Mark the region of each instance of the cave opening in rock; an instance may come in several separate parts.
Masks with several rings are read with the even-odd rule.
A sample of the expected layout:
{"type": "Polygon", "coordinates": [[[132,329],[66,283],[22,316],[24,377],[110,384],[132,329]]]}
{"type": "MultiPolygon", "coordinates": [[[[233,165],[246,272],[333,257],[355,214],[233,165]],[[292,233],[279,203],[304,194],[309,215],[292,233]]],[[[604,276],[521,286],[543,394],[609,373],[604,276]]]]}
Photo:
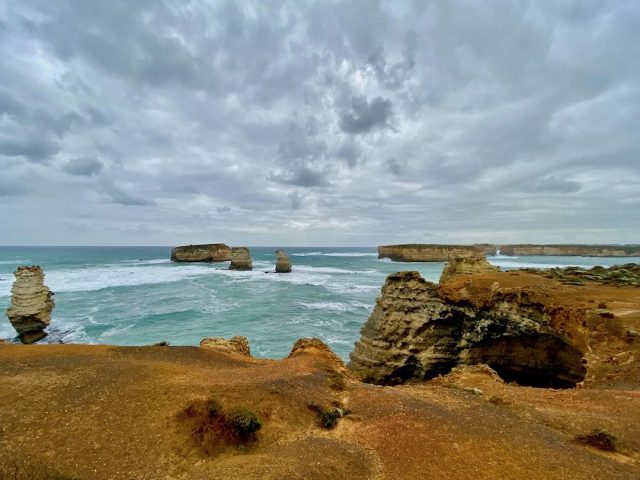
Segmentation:
{"type": "Polygon", "coordinates": [[[485,363],[491,367],[507,382],[515,382],[520,385],[525,386],[552,388],[571,388],[584,379],[586,372],[582,354],[576,349],[558,337],[547,334],[520,336],[504,337],[479,344],[469,351],[468,364],[485,363]]]}

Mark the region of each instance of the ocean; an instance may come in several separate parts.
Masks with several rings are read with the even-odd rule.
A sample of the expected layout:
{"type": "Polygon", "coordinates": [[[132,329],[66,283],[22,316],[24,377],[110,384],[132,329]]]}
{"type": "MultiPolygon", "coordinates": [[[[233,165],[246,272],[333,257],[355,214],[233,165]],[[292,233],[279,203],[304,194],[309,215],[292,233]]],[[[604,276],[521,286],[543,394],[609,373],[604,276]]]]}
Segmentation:
{"type": "MultiPolygon", "coordinates": [[[[255,270],[248,272],[228,271],[228,262],[208,264],[194,263],[174,263],[169,261],[170,247],[0,247],[0,309],[3,313],[10,304],[10,291],[15,268],[20,265],[41,265],[46,273],[45,283],[55,292],[55,306],[45,343],[83,343],[125,345],[145,345],[167,340],[171,345],[196,345],[206,336],[227,337],[242,335],[248,337],[253,355],[257,357],[278,358],[286,356],[297,339],[303,337],[320,337],[345,361],[359,335],[359,330],[368,317],[387,275],[396,271],[415,270],[428,280],[438,281],[444,263],[404,263],[378,259],[375,248],[285,248],[294,266],[290,274],[267,273],[275,269],[275,247],[251,247],[255,270]]],[[[639,258],[535,257],[498,257],[488,257],[490,262],[503,268],[612,265],[631,262],[640,262],[639,258]]],[[[0,338],[15,340],[15,333],[6,316],[0,316],[0,338]]]]}

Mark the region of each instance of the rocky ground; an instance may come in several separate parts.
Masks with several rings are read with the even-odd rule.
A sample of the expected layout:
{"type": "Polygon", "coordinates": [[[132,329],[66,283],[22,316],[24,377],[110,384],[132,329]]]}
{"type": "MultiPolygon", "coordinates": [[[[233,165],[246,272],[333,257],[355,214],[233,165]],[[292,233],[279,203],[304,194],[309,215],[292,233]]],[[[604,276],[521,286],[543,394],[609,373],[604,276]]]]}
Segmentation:
{"type": "Polygon", "coordinates": [[[561,389],[528,387],[505,383],[489,367],[462,365],[442,377],[391,387],[361,383],[329,350],[315,341],[298,344],[290,357],[280,360],[259,360],[247,356],[248,347],[238,340],[222,348],[210,341],[199,347],[117,347],[101,345],[18,345],[0,342],[0,478],[85,479],[475,479],[640,479],[640,399],[636,336],[640,323],[640,288],[606,285],[590,279],[577,286],[528,272],[487,272],[455,279],[440,288],[443,296],[454,300],[464,293],[465,302],[480,303],[489,288],[539,288],[547,302],[556,306],[571,305],[606,314],[601,322],[589,328],[590,342],[599,347],[589,358],[591,381],[580,388],[561,389]],[[212,399],[227,412],[242,405],[256,414],[262,425],[254,442],[218,443],[206,452],[197,431],[198,420],[190,412],[194,404],[209,405],[212,399]]]}

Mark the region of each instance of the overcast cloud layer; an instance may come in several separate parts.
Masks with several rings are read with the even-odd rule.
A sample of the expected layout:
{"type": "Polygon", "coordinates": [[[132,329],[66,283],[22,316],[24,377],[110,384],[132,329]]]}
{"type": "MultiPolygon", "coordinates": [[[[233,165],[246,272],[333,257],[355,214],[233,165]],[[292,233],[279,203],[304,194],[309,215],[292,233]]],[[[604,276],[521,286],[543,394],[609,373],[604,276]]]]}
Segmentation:
{"type": "Polygon", "coordinates": [[[460,1],[228,2],[132,0],[0,0],[0,244],[117,244],[166,245],[222,241],[235,245],[371,245],[401,242],[640,242],[640,3],[636,1],[460,1]]]}

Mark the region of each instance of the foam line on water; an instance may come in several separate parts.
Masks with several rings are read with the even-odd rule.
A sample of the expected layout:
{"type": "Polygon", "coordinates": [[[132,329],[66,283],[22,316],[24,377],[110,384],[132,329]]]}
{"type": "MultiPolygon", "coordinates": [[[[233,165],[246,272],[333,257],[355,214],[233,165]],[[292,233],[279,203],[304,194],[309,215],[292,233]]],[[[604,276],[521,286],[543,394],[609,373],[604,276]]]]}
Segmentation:
{"type": "Polygon", "coordinates": [[[303,256],[301,257],[310,256],[319,256],[342,257],[377,257],[379,254],[372,252],[306,252],[304,253],[291,253],[291,256],[303,256]]]}

